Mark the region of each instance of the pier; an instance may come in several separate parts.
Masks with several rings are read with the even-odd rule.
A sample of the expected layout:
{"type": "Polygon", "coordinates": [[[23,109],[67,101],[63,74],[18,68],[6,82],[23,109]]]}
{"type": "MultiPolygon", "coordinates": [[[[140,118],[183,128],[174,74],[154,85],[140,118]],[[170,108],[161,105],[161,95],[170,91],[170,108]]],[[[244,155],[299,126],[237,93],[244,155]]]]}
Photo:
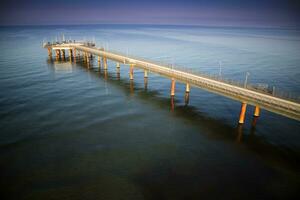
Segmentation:
{"type": "Polygon", "coordinates": [[[243,86],[216,79],[203,75],[196,74],[173,68],[153,62],[127,56],[120,53],[111,52],[103,48],[97,48],[94,42],[80,42],[68,40],[70,41],[66,41],[53,43],[48,42],[43,44],[44,48],[48,49],[48,54],[51,58],[54,51],[57,59],[60,58],[64,59],[66,56],[66,52],[68,52],[70,58],[76,60],[76,57],[82,56],[85,62],[89,63],[93,57],[98,58],[98,64],[106,70],[108,69],[107,60],[110,60],[116,62],[116,70],[119,72],[121,64],[125,66],[129,66],[129,78],[132,82],[134,79],[134,69],[137,68],[144,70],[144,75],[145,85],[148,84],[148,73],[155,73],[170,79],[170,95],[173,100],[176,93],[176,84],[178,83],[185,84],[185,102],[188,103],[191,87],[200,88],[229,98],[241,102],[241,108],[238,120],[238,124],[244,124],[246,111],[248,105],[254,106],[253,121],[252,125],[255,126],[257,119],[260,115],[260,110],[264,109],[292,119],[300,121],[300,106],[299,102],[274,95],[274,93],[270,93],[253,88],[247,87],[247,83],[243,86]]]}

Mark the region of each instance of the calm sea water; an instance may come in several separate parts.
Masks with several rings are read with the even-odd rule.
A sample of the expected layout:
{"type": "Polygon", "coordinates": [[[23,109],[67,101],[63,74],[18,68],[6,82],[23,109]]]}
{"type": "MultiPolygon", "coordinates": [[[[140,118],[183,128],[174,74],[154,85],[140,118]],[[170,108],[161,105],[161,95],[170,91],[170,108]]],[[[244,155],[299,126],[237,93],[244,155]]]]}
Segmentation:
{"type": "Polygon", "coordinates": [[[249,82],[273,85],[280,90],[300,95],[300,31],[287,29],[214,28],[202,27],[110,25],[94,26],[66,26],[4,27],[0,28],[0,179],[1,195],[8,199],[207,199],[290,199],[299,197],[300,185],[300,123],[296,121],[262,110],[256,128],[251,128],[253,107],[248,107],[245,124],[241,129],[237,125],[240,103],[196,88],[191,88],[190,101],[188,106],[184,106],[184,85],[176,84],[175,110],[171,109],[169,93],[170,80],[154,74],[149,74],[148,89],[144,88],[143,71],[136,69],[134,82],[130,83],[128,75],[128,66],[121,65],[120,79],[117,75],[114,62],[108,62],[108,72],[98,70],[96,58],[89,67],[79,60],[77,62],[48,60],[47,50],[42,48],[42,40],[55,40],[55,36],[62,34],[71,39],[94,39],[98,46],[160,62],[171,63],[196,71],[218,75],[221,61],[221,76],[243,82],[246,72],[250,72],[249,82]]]}

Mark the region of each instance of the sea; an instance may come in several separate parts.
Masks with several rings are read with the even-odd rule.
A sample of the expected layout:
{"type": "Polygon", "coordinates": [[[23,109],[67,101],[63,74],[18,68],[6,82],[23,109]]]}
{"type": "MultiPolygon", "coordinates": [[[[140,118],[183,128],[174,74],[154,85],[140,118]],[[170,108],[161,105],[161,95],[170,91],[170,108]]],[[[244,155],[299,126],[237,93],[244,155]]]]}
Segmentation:
{"type": "Polygon", "coordinates": [[[203,26],[150,25],[120,25],[100,24],[94,25],[26,26],[0,26],[0,199],[144,199],[148,200],[169,199],[298,199],[300,188],[300,122],[262,109],[256,125],[252,126],[254,107],[248,104],[245,125],[238,125],[241,103],[196,87],[191,86],[189,104],[185,103],[185,85],[176,81],[176,93],[173,101],[170,97],[171,80],[149,71],[147,88],[144,83],[144,71],[138,68],[134,68],[134,81],[129,81],[129,66],[122,63],[118,74],[115,61],[108,60],[108,71],[99,66],[95,56],[88,65],[79,56],[76,60],[68,58],[68,52],[65,59],[49,58],[47,50],[43,48],[43,42],[54,42],[62,40],[91,41],[108,51],[119,52],[130,57],[148,60],[188,71],[194,73],[201,73],[244,84],[247,76],[247,84],[258,85],[270,88],[276,93],[299,102],[300,90],[300,29],[286,28],[215,27],[203,26]]]}

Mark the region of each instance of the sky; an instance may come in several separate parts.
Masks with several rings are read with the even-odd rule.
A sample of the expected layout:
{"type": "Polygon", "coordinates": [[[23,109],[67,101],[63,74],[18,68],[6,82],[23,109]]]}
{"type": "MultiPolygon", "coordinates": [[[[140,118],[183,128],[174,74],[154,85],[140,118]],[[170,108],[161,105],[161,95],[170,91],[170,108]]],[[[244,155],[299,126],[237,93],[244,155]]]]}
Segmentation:
{"type": "Polygon", "coordinates": [[[71,24],[157,24],[184,25],[229,26],[271,27],[300,27],[300,1],[296,0],[171,0],[126,0],[29,0],[2,0],[0,11],[0,25],[48,25],[71,24]]]}

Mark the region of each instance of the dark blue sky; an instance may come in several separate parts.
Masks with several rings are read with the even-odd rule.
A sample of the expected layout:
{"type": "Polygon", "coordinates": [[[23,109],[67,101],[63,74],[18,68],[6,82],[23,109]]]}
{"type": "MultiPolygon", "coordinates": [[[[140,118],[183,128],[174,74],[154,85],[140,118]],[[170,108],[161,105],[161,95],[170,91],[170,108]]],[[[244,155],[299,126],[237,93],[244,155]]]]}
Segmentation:
{"type": "Polygon", "coordinates": [[[18,24],[22,25],[33,24],[84,24],[105,23],[128,24],[174,24],[197,25],[230,26],[299,26],[299,0],[200,0],[175,0],[171,1],[163,0],[150,0],[152,1],[141,0],[81,0],[4,0],[0,9],[0,25],[14,25],[18,24]]]}

